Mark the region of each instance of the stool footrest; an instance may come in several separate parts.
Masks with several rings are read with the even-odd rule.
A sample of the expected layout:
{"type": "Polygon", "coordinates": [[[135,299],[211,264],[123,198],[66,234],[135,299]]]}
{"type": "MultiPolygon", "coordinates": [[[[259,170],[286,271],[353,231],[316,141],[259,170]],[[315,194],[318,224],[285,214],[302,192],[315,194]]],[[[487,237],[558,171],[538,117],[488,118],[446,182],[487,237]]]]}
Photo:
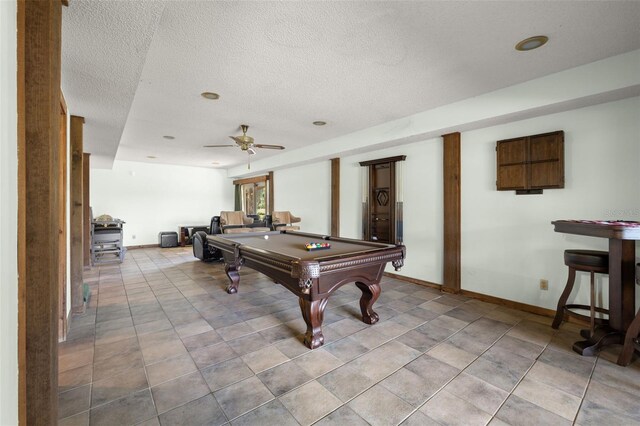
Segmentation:
{"type": "MultiPolygon", "coordinates": [[[[575,304],[568,304],[563,307],[564,314],[573,317],[582,319],[590,322],[590,315],[586,315],[582,314],[572,311],[572,309],[582,309],[580,310],[590,311],[591,307],[589,305],[575,304]]],[[[608,319],[595,318],[595,324],[601,325],[608,323],[608,319]]],[[[605,314],[609,315],[609,310],[604,308],[599,307],[595,307],[596,312],[605,314]]]]}

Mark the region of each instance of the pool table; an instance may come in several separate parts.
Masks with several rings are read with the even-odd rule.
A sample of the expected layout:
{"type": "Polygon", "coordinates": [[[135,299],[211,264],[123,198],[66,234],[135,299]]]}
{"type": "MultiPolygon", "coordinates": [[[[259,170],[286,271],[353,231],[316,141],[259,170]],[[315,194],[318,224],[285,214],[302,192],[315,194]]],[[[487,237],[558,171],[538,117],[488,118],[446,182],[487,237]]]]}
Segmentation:
{"type": "Polygon", "coordinates": [[[285,287],[299,297],[299,302],[303,317],[307,326],[304,342],[309,348],[314,349],[322,345],[324,341],[322,330],[323,315],[328,299],[335,290],[345,284],[354,282],[361,291],[360,306],[364,323],[375,324],[379,318],[372,308],[381,291],[379,284],[386,265],[390,260],[397,271],[403,266],[406,248],[402,245],[393,245],[291,231],[276,231],[271,232],[215,235],[207,235],[208,244],[221,250],[225,264],[225,271],[230,280],[227,290],[230,295],[237,292],[240,279],[239,270],[243,266],[259,271],[285,287]],[[307,242],[329,243],[331,248],[309,251],[305,248],[307,242]]]}

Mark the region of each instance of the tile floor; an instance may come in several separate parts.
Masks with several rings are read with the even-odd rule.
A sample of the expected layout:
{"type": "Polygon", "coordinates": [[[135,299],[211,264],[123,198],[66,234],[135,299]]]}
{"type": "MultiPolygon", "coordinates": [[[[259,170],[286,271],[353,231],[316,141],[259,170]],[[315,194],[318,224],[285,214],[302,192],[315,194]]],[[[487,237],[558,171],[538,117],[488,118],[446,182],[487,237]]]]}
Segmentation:
{"type": "Polygon", "coordinates": [[[59,425],[312,425],[477,425],[640,424],[640,361],[624,369],[612,362],[618,349],[611,349],[597,358],[582,358],[570,351],[571,343],[579,338],[577,326],[564,324],[559,332],[551,329],[549,319],[462,297],[441,294],[435,290],[387,278],[383,280],[381,296],[374,307],[382,320],[371,327],[359,321],[359,290],[353,285],[344,286],[329,300],[324,322],[325,346],[310,352],[300,341],[305,328],[295,296],[265,276],[244,268],[238,294],[229,296],[224,290],[227,280],[221,263],[204,264],[193,257],[189,248],[162,249],[130,249],[123,264],[93,268],[85,278],[93,290],[87,314],[73,319],[67,341],[59,345],[59,425]]]}

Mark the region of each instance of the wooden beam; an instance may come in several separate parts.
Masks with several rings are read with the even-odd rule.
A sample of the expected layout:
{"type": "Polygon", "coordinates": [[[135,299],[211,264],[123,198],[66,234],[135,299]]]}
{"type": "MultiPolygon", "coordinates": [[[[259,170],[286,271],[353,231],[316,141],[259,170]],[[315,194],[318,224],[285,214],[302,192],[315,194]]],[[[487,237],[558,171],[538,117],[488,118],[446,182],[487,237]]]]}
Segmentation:
{"type": "Polygon", "coordinates": [[[60,342],[66,340],[68,322],[67,321],[67,272],[67,224],[66,220],[67,216],[67,115],[67,104],[61,91],[60,96],[60,135],[58,143],[59,147],[58,185],[58,197],[59,221],[58,226],[59,230],[58,239],[59,251],[58,255],[59,261],[59,272],[58,285],[59,289],[58,318],[59,323],[58,332],[58,338],[60,342]]]}
{"type": "Polygon", "coordinates": [[[83,153],[82,158],[82,170],[83,210],[82,220],[83,224],[83,238],[82,242],[83,250],[83,263],[84,267],[90,267],[91,225],[90,198],[90,153],[83,153]]]}
{"type": "Polygon", "coordinates": [[[460,175],[461,171],[460,152],[460,132],[443,135],[443,172],[444,218],[443,283],[442,290],[451,293],[459,293],[461,286],[461,188],[460,175]]]}
{"type": "Polygon", "coordinates": [[[338,237],[340,233],[340,158],[333,158],[331,161],[331,236],[338,237]]]}
{"type": "Polygon", "coordinates": [[[233,185],[240,185],[264,182],[268,181],[268,175],[262,175],[264,176],[260,176],[249,178],[240,179],[232,181],[233,185]]]}
{"type": "Polygon", "coordinates": [[[25,385],[24,408],[26,420],[25,424],[56,424],[58,409],[58,320],[58,237],[59,203],[58,190],[58,144],[60,133],[61,4],[59,0],[42,1],[20,1],[18,6],[24,10],[24,54],[23,70],[19,72],[19,78],[24,78],[24,109],[19,109],[24,125],[24,138],[18,164],[19,187],[24,190],[24,198],[19,198],[18,215],[24,215],[18,242],[19,251],[24,257],[20,283],[22,296],[19,308],[24,314],[25,359],[23,364],[25,385]]]}
{"type": "Polygon", "coordinates": [[[268,174],[268,184],[269,188],[268,192],[269,202],[269,212],[267,213],[271,214],[274,210],[274,194],[275,190],[274,183],[274,174],[271,170],[268,174]]]}
{"type": "Polygon", "coordinates": [[[85,307],[83,296],[83,269],[84,264],[83,259],[84,255],[83,244],[83,207],[84,203],[83,190],[83,131],[84,117],[76,116],[72,115],[70,119],[71,170],[71,183],[70,187],[71,203],[70,231],[71,239],[70,253],[71,293],[71,305],[72,313],[84,313],[85,307]]]}

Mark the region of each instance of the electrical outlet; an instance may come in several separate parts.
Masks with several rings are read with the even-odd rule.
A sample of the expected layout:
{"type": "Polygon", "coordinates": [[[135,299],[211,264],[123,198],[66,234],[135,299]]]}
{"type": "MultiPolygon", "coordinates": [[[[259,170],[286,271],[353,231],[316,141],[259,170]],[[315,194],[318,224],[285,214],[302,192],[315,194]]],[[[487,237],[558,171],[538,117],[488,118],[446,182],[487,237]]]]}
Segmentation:
{"type": "Polygon", "coordinates": [[[548,290],[548,280],[546,279],[540,279],[539,285],[541,290],[548,290]]]}

